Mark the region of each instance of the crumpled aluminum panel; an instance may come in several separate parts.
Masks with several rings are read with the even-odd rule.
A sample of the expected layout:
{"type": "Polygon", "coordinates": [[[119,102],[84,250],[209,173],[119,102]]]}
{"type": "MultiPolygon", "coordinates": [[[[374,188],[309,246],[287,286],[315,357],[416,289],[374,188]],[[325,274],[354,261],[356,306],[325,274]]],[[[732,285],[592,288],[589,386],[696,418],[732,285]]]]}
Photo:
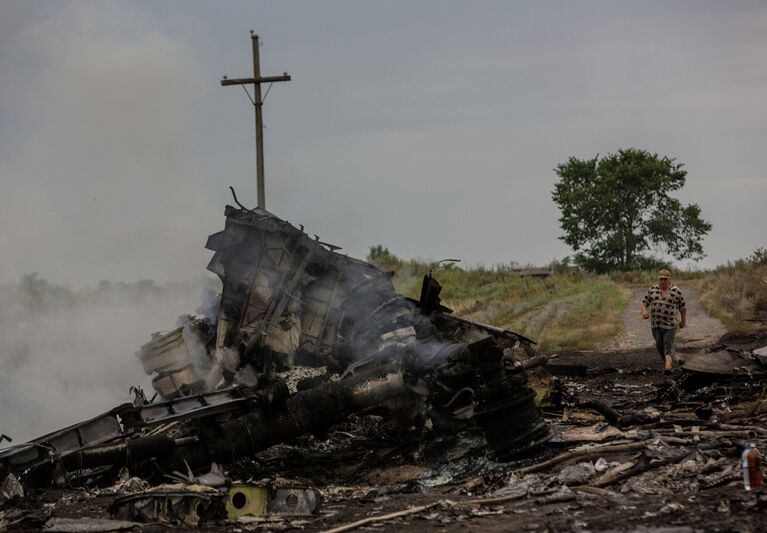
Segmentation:
{"type": "Polygon", "coordinates": [[[141,522],[150,522],[166,524],[180,524],[195,526],[207,521],[219,519],[223,514],[223,494],[219,490],[201,485],[167,484],[150,490],[132,494],[118,498],[112,504],[110,508],[112,517],[121,520],[133,520],[141,522]]]}

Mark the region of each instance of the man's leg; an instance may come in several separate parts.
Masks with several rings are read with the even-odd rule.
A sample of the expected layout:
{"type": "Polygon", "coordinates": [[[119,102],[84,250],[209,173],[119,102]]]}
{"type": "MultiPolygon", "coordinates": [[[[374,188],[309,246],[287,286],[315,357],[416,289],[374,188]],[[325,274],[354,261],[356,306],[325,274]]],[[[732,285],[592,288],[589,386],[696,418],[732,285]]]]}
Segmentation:
{"type": "Polygon", "coordinates": [[[675,341],[676,329],[667,329],[664,333],[664,343],[665,363],[665,367],[670,369],[673,365],[673,361],[676,361],[675,349],[674,345],[675,341]]]}
{"type": "Polygon", "coordinates": [[[656,328],[652,328],[652,333],[655,340],[656,348],[662,362],[666,361],[665,360],[665,349],[663,333],[663,329],[655,327],[656,328]]]}

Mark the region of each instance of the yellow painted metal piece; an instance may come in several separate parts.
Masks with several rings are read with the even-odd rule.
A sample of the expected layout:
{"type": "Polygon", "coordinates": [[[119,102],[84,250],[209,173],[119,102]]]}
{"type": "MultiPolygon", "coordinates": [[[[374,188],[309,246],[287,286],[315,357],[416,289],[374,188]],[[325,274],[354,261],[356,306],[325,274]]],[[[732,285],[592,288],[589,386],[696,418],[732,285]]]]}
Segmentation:
{"type": "Polygon", "coordinates": [[[543,367],[539,367],[527,371],[528,381],[529,386],[536,392],[535,402],[536,406],[540,408],[552,405],[551,398],[554,391],[554,386],[551,375],[543,367]]]}
{"type": "Polygon", "coordinates": [[[263,487],[258,487],[245,485],[239,486],[235,485],[230,488],[225,505],[227,515],[230,519],[242,516],[263,516],[266,512],[268,496],[268,490],[263,487]]]}

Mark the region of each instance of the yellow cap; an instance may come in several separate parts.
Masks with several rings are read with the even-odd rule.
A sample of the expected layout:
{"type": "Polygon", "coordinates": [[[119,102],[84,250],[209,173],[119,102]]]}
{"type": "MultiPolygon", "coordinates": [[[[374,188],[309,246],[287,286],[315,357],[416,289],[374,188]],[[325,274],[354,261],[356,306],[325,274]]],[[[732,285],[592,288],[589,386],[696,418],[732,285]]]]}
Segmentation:
{"type": "Polygon", "coordinates": [[[665,269],[661,269],[658,273],[658,278],[670,278],[670,274],[669,270],[665,269]]]}

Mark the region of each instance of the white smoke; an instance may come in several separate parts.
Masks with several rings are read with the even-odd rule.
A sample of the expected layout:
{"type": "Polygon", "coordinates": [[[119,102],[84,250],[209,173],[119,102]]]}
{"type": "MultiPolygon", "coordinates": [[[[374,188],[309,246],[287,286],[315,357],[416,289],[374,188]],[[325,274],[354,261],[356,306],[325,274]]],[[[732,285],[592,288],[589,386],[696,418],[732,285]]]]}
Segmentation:
{"type": "Polygon", "coordinates": [[[97,288],[74,291],[55,286],[35,276],[26,276],[21,283],[0,285],[0,432],[10,435],[16,443],[27,440],[94,416],[132,399],[128,392],[131,385],[142,386],[150,398],[153,393],[149,376],[145,375],[141,364],[134,354],[154,331],[171,328],[179,315],[199,305],[200,287],[208,281],[158,285],[150,281],[131,283],[101,283],[97,288]]]}
{"type": "Polygon", "coordinates": [[[151,397],[151,385],[134,353],[152,332],[171,328],[180,314],[194,311],[199,304],[199,290],[207,281],[174,284],[169,281],[201,277],[211,253],[203,248],[206,236],[221,227],[221,205],[207,198],[198,160],[199,102],[208,84],[183,40],[164,30],[148,11],[132,3],[110,1],[85,3],[61,2],[41,3],[4,2],[0,4],[0,166],[0,382],[0,432],[22,441],[90,417],[129,399],[128,387],[140,384],[151,397]],[[143,279],[161,280],[152,282],[94,284],[101,279],[143,279]],[[41,278],[77,288],[71,290],[52,285],[41,278]],[[24,277],[27,272],[39,272],[42,277],[24,277]]]}
{"type": "Polygon", "coordinates": [[[35,4],[37,9],[0,5],[0,93],[0,192],[0,282],[13,282],[28,272],[39,272],[44,278],[82,287],[100,279],[190,279],[201,274],[210,255],[203,247],[206,236],[221,225],[221,205],[207,197],[203,182],[211,177],[199,176],[198,139],[200,113],[196,111],[205,87],[199,65],[187,51],[184,42],[162,32],[153,18],[137,7],[124,2],[35,4]]]}

